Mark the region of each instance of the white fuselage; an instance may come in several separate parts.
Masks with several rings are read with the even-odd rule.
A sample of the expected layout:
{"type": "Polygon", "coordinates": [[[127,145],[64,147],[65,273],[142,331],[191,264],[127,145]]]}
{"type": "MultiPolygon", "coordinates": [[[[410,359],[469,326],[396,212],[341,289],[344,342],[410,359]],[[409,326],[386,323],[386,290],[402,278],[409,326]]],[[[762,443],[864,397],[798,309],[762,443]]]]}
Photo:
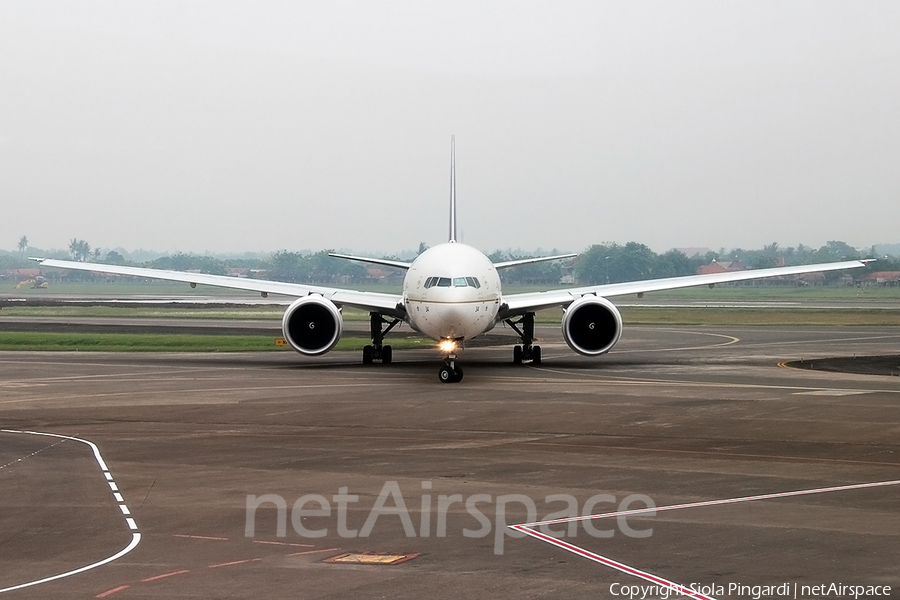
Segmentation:
{"type": "Polygon", "coordinates": [[[491,329],[495,324],[501,301],[501,282],[498,272],[487,256],[475,248],[459,243],[444,243],[427,250],[417,257],[408,270],[403,285],[403,302],[407,312],[407,320],[414,329],[436,340],[451,340],[460,341],[472,338],[491,329]]]}

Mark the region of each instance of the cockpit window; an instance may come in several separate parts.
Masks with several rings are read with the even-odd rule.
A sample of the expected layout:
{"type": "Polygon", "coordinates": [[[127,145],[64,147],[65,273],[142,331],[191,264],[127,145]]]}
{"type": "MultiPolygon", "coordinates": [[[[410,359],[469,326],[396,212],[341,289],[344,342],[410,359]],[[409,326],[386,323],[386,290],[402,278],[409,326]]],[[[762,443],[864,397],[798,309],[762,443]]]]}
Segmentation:
{"type": "Polygon", "coordinates": [[[428,277],[425,282],[423,287],[427,289],[435,286],[440,287],[473,287],[477,289],[481,287],[479,280],[474,277],[458,277],[454,278],[440,277],[428,277]]]}

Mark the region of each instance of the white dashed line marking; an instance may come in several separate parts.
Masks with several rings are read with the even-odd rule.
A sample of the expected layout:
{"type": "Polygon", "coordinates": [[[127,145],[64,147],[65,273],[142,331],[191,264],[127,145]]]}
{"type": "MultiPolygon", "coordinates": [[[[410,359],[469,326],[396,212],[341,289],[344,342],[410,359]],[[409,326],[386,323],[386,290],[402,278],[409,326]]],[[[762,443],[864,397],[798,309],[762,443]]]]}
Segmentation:
{"type": "MultiPolygon", "coordinates": [[[[0,593],[17,590],[57,580],[84,572],[110,563],[124,556],[133,550],[141,540],[141,535],[133,518],[127,516],[126,521],[132,533],[132,540],[126,547],[114,555],[95,563],[70,571],[38,580],[0,589],[0,593]]],[[[86,444],[92,449],[94,457],[114,493],[119,491],[108,468],[100,453],[99,448],[92,442],[76,437],[47,433],[27,431],[10,430],[2,429],[1,433],[22,434],[44,436],[58,438],[62,441],[71,440],[86,444]]],[[[116,500],[124,515],[131,514],[119,493],[115,493],[116,500]]],[[[25,457],[14,462],[21,462],[25,457]]],[[[28,456],[33,456],[36,452],[28,456]]]]}

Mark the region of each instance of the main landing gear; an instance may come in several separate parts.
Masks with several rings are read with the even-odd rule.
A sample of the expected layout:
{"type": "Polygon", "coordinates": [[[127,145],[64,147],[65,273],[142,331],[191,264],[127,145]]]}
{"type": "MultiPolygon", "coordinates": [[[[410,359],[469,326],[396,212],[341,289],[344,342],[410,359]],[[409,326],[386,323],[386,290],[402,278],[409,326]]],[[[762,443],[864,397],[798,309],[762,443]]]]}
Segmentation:
{"type": "Polygon", "coordinates": [[[463,377],[463,371],[456,363],[457,356],[454,354],[449,354],[445,359],[445,365],[440,368],[439,373],[439,380],[443,383],[449,383],[460,382],[463,377]]]}
{"type": "Polygon", "coordinates": [[[370,312],[370,334],[373,341],[372,345],[366,345],[363,349],[363,364],[370,364],[375,361],[379,361],[383,364],[390,364],[392,361],[392,347],[389,345],[383,345],[383,341],[386,334],[402,321],[396,318],[391,321],[386,320],[379,312],[370,312]]]}
{"type": "Polygon", "coordinates": [[[534,339],[534,319],[535,313],[529,312],[524,314],[517,320],[508,319],[505,321],[519,336],[523,345],[516,345],[513,350],[513,363],[517,364],[530,363],[534,365],[541,365],[541,346],[533,345],[534,339]]]}

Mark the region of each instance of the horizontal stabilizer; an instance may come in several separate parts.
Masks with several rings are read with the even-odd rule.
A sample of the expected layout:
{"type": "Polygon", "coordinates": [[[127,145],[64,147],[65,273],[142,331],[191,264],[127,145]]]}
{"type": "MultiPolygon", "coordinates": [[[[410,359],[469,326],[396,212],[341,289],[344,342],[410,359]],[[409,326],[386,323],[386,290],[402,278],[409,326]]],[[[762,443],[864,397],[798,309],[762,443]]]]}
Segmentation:
{"type": "Polygon", "coordinates": [[[387,266],[403,269],[408,269],[411,267],[411,263],[395,260],[383,259],[345,255],[334,253],[329,253],[329,256],[337,258],[350,260],[387,266]]]}
{"type": "Polygon", "coordinates": [[[538,257],[501,262],[493,264],[496,269],[503,269],[528,264],[576,257],[578,254],[566,254],[561,255],[542,257],[538,257]]]}

